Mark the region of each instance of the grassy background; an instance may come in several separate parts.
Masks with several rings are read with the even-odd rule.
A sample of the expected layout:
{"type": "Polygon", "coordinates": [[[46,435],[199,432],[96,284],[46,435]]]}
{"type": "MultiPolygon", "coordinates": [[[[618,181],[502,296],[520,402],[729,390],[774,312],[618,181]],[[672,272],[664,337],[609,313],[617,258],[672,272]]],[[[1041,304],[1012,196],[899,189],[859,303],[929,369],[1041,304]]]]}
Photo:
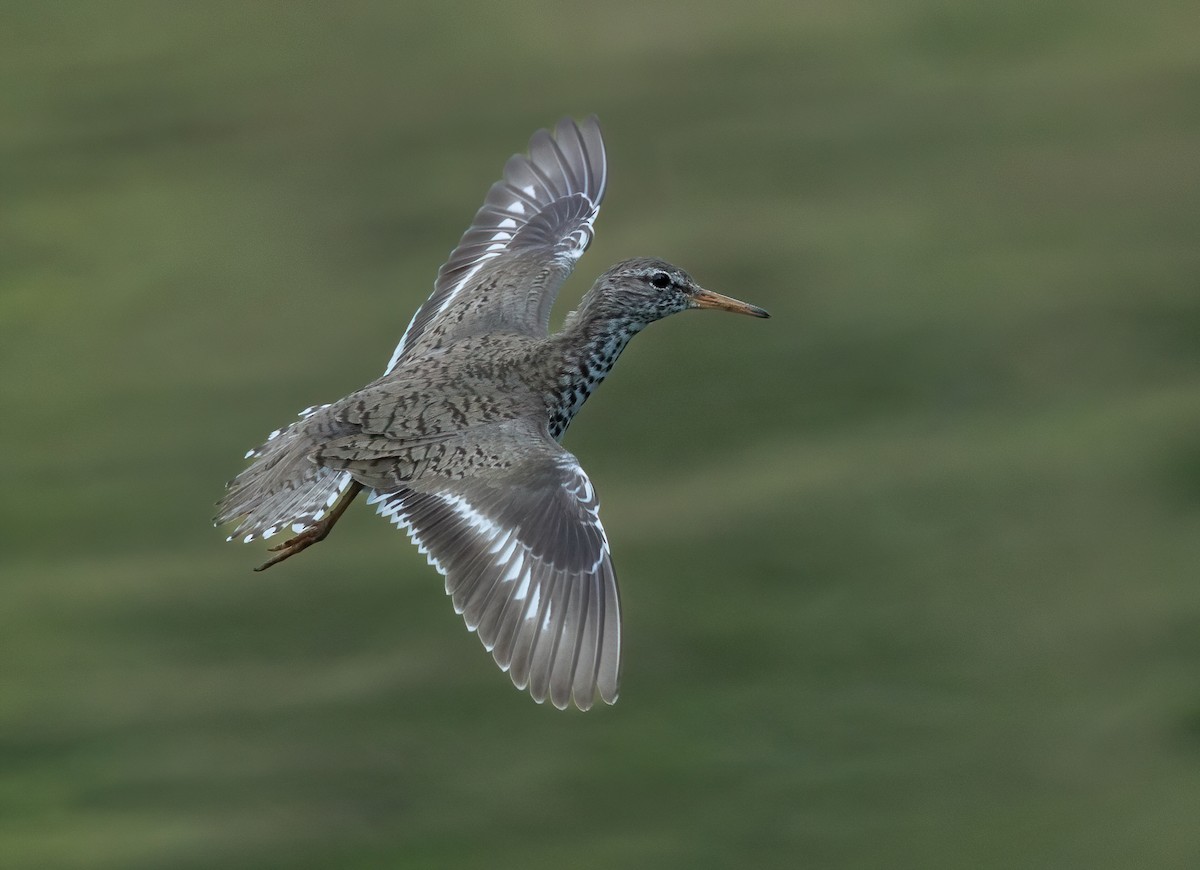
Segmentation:
{"type": "Polygon", "coordinates": [[[424,866],[1011,868],[1195,867],[1200,864],[1200,40],[1194,2],[1071,2],[607,3],[588,8],[520,0],[504,4],[12,3],[0,32],[0,652],[0,864],[8,868],[375,867],[424,866]],[[771,322],[692,313],[657,325],[636,341],[566,439],[596,481],[623,585],[628,644],[622,702],[584,716],[538,707],[511,688],[451,611],[438,578],[403,538],[359,505],[324,545],[262,576],[260,547],[227,546],[207,522],[243,451],[306,405],[333,399],[374,377],[503,162],[538,126],[596,111],[606,127],[613,175],[596,243],[564,294],[564,311],[604,266],[629,255],[658,254],[685,265],[704,284],[770,308],[771,322]]]}

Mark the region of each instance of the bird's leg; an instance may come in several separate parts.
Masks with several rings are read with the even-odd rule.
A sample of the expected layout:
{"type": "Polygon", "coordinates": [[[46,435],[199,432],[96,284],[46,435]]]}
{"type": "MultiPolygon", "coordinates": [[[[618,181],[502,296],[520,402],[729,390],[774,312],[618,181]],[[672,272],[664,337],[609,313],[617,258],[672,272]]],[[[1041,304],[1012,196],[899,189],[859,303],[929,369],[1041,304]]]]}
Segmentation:
{"type": "Polygon", "coordinates": [[[363,487],[359,482],[353,480],[329,511],[328,515],[309,528],[283,543],[270,548],[268,551],[278,553],[254,571],[262,571],[306,549],[310,546],[323,540],[363,487]]]}

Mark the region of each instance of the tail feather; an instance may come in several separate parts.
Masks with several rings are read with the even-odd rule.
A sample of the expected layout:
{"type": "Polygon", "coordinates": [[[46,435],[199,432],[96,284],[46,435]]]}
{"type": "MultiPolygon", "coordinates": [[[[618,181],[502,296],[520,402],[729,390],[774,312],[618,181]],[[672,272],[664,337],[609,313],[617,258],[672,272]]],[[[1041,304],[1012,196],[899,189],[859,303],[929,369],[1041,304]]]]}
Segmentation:
{"type": "Polygon", "coordinates": [[[229,485],[219,505],[215,525],[238,522],[228,540],[241,539],[247,543],[259,538],[268,538],[285,528],[298,534],[322,519],[353,478],[348,472],[318,466],[309,458],[317,443],[306,433],[305,420],[329,405],[307,408],[300,415],[300,420],[283,429],[275,430],[261,446],[247,453],[245,458],[253,460],[229,485]]]}

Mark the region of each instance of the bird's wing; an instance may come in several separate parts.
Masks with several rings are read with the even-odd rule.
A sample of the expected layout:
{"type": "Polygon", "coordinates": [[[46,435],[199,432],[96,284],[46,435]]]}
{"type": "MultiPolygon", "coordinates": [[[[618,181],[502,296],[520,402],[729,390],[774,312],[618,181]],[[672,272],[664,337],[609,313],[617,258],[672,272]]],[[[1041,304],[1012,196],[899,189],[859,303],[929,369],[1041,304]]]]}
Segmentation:
{"type": "Polygon", "coordinates": [[[389,461],[382,446],[360,458],[327,454],[319,460],[324,466],[348,472],[374,489],[370,497],[380,513],[405,530],[445,579],[455,608],[519,689],[527,688],[539,704],[548,697],[560,710],[572,702],[586,711],[597,694],[610,705],[617,699],[620,672],[621,618],[617,583],[594,489],[576,458],[545,435],[516,422],[493,426],[465,437],[421,446],[416,454],[407,449],[389,461]]]}
{"type": "Polygon", "coordinates": [[[543,128],[530,139],[528,155],[514,155],[506,164],[502,179],[494,184],[470,226],[438,274],[433,293],[416,312],[385,369],[390,373],[404,356],[447,339],[487,331],[513,331],[540,337],[546,335],[550,310],[558,290],[588,246],[606,185],[605,148],[597,120],[593,115],[578,124],[566,117],[558,123],[553,136],[543,128]]]}

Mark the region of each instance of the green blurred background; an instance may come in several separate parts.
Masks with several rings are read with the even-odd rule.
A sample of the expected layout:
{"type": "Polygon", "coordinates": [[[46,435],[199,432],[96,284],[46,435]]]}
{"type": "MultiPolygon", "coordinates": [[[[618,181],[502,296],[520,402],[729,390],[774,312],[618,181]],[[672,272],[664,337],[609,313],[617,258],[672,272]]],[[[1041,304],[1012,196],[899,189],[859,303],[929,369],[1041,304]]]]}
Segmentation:
{"type": "Polygon", "coordinates": [[[1126,2],[549,3],[6,3],[0,33],[0,476],[0,865],[6,868],[571,867],[1071,868],[1200,866],[1200,29],[1194,2],[1126,2]],[[649,253],[680,262],[706,285],[768,307],[772,321],[692,313],[655,326],[635,342],[566,438],[597,484],[624,591],[627,644],[621,703],[583,715],[539,707],[510,686],[454,615],[437,576],[402,536],[358,504],[325,544],[261,576],[262,546],[230,546],[208,523],[223,484],[269,430],[374,378],[505,159],[538,127],[596,111],[608,135],[612,179],[596,242],[562,297],[561,314],[610,262],[649,253]]]}

